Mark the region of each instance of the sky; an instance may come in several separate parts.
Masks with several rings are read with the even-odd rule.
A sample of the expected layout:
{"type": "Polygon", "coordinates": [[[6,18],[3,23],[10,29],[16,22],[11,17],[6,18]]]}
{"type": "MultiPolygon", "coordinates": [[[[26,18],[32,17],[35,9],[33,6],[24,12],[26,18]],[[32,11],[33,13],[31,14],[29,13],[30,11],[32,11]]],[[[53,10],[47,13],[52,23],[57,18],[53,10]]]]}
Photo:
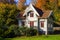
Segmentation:
{"type": "MultiPolygon", "coordinates": [[[[30,0],[26,0],[26,4],[29,5],[29,3],[32,1],[30,0]]],[[[17,2],[18,2],[18,0],[14,0],[17,2]]]]}
{"type": "Polygon", "coordinates": [[[32,0],[26,0],[26,4],[28,5],[31,1],[32,0]]]}

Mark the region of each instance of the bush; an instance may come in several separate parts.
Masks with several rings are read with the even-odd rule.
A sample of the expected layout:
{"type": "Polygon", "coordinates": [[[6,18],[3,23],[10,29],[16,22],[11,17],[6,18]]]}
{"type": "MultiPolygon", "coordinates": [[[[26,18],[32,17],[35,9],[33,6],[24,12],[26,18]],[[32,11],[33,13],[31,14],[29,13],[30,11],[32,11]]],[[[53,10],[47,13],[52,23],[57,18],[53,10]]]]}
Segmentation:
{"type": "Polygon", "coordinates": [[[2,40],[4,39],[0,37],[0,40],[2,40]]]}
{"type": "Polygon", "coordinates": [[[33,36],[37,34],[37,30],[32,28],[22,27],[24,26],[20,27],[16,26],[18,25],[12,25],[5,31],[4,32],[1,36],[2,37],[6,38],[10,38],[20,36],[33,36]]]}
{"type": "Polygon", "coordinates": [[[13,36],[21,36],[21,34],[18,26],[16,25],[11,25],[9,29],[9,30],[13,32],[10,33],[13,33],[13,36]]]}
{"type": "Polygon", "coordinates": [[[32,28],[22,27],[19,28],[19,29],[22,36],[33,36],[37,34],[37,30],[32,28]]]}
{"type": "Polygon", "coordinates": [[[22,27],[24,26],[20,27],[19,28],[21,35],[21,36],[25,36],[26,35],[26,31],[27,27],[22,27]]]}
{"type": "Polygon", "coordinates": [[[4,33],[0,36],[6,38],[10,38],[18,36],[21,36],[19,29],[20,28],[16,25],[12,25],[7,29],[9,30],[4,31],[4,33]]]}
{"type": "Polygon", "coordinates": [[[26,31],[26,36],[33,36],[37,34],[37,30],[32,28],[28,28],[26,31]]]}

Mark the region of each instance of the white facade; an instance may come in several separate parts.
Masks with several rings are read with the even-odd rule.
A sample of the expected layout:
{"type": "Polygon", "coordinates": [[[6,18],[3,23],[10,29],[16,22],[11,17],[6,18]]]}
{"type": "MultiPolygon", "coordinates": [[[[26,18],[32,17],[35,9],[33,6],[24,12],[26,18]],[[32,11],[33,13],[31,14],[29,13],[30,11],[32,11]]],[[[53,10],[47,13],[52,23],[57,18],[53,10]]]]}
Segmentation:
{"type": "Polygon", "coordinates": [[[29,22],[32,21],[34,21],[34,26],[38,27],[38,17],[35,15],[38,15],[39,17],[39,15],[36,11],[32,5],[31,3],[26,9],[24,15],[23,13],[23,17],[25,14],[26,16],[28,12],[32,10],[33,12],[33,17],[30,17],[30,12],[28,17],[27,15],[26,17],[26,21],[25,26],[30,27],[30,26],[29,22]],[[27,12],[27,10],[28,10],[28,11],[27,12]]]}
{"type": "Polygon", "coordinates": [[[32,5],[31,3],[25,10],[25,14],[24,12],[23,16],[28,14],[26,13],[30,11],[32,10],[35,14],[37,14],[39,16],[38,12],[36,11],[32,5]]]}
{"type": "Polygon", "coordinates": [[[30,26],[29,22],[32,21],[34,21],[34,26],[38,26],[38,19],[35,13],[33,11],[34,15],[33,16],[35,17],[30,17],[30,13],[29,16],[26,17],[26,24],[24,24],[28,27],[30,27],[30,26]]]}
{"type": "Polygon", "coordinates": [[[44,27],[41,27],[41,25],[39,26],[41,30],[42,28],[43,31],[47,31],[47,19],[41,19],[40,18],[39,23],[42,21],[44,21],[44,27]]]}
{"type": "MultiPolygon", "coordinates": [[[[41,30],[42,30],[46,32],[45,34],[47,35],[48,29],[49,31],[48,27],[50,27],[51,29],[52,25],[53,24],[49,23],[50,18],[48,21],[48,18],[38,18],[39,14],[34,8],[31,3],[26,9],[23,15],[24,16],[26,16],[26,19],[24,19],[25,21],[25,23],[24,23],[26,27],[30,28],[30,21],[34,21],[34,27],[39,28],[41,32],[41,30]],[[33,17],[30,17],[30,13],[27,12],[32,11],[33,11],[32,14],[33,12],[33,17]],[[41,27],[41,21],[45,22],[44,23],[44,27],[41,27]],[[52,24],[50,26],[47,24],[52,24]]],[[[21,22],[23,20],[19,20],[18,22],[20,27],[22,25],[21,22]]],[[[51,14],[51,13],[50,12],[50,14],[51,14]]]]}

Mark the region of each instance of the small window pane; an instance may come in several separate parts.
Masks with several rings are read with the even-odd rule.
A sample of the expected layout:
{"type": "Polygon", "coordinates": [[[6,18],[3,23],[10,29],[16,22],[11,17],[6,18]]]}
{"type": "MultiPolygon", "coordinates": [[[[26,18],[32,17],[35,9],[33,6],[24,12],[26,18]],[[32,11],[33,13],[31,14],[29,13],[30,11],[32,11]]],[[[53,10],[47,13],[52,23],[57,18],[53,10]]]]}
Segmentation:
{"type": "Polygon", "coordinates": [[[33,13],[30,13],[30,17],[33,17],[33,13]]]}
{"type": "Polygon", "coordinates": [[[30,27],[33,27],[34,25],[34,21],[30,21],[30,27]]]}
{"type": "Polygon", "coordinates": [[[41,21],[40,23],[41,27],[44,27],[44,21],[41,21]]]}

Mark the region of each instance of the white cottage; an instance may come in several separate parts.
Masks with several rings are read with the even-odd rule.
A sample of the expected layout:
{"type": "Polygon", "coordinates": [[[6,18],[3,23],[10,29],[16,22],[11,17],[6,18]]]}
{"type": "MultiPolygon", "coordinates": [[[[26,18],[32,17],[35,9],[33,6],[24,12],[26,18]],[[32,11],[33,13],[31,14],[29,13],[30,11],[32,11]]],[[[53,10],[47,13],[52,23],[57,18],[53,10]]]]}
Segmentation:
{"type": "Polygon", "coordinates": [[[20,12],[18,16],[18,22],[20,27],[23,26],[30,28],[31,27],[38,29],[40,31],[44,31],[47,36],[47,33],[53,30],[53,25],[52,20],[53,22],[52,15],[52,11],[48,10],[43,11],[43,10],[36,7],[31,4],[25,9],[25,11],[20,12]]]}

